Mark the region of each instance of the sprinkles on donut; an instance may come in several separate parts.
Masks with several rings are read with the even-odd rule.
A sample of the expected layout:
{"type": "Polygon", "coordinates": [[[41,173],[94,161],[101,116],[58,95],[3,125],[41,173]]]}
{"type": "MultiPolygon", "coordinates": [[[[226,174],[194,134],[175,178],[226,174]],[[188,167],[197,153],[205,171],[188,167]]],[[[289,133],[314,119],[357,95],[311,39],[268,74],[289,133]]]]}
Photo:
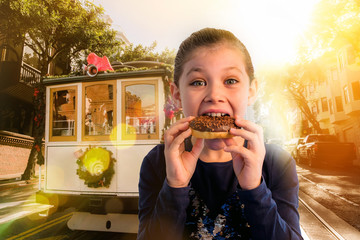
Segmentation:
{"type": "Polygon", "coordinates": [[[190,121],[190,127],[192,131],[192,136],[199,138],[209,139],[222,138],[230,138],[234,136],[229,133],[231,128],[241,128],[235,125],[235,119],[227,115],[220,116],[202,115],[204,116],[199,116],[190,121]]]}

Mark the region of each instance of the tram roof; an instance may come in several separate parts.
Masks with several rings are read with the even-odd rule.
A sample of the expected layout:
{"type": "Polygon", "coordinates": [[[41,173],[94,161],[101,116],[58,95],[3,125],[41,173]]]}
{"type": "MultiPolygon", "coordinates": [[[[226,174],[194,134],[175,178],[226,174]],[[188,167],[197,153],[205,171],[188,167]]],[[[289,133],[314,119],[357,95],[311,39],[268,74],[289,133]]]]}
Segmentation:
{"type": "Polygon", "coordinates": [[[165,68],[154,68],[156,69],[137,70],[133,70],[121,72],[98,73],[96,76],[92,77],[88,76],[87,74],[83,75],[74,76],[58,77],[44,78],[43,80],[43,84],[48,85],[61,84],[65,83],[86,82],[99,81],[103,81],[119,79],[132,78],[147,77],[162,76],[169,75],[170,71],[165,68]]]}

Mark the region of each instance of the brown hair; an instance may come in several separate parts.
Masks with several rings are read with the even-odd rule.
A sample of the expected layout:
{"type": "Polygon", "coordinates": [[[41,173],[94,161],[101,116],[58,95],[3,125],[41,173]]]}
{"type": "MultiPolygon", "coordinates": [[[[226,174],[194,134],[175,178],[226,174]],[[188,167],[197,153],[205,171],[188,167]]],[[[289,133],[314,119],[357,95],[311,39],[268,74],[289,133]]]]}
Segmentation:
{"type": "Polygon", "coordinates": [[[251,58],[246,48],[242,42],[232,33],[226,30],[211,28],[205,28],[193,33],[186,39],[182,42],[180,46],[175,59],[174,76],[174,82],[178,87],[179,79],[181,75],[183,70],[183,66],[187,61],[189,56],[196,48],[204,46],[210,46],[218,43],[225,42],[231,43],[238,48],[243,54],[245,58],[246,70],[251,82],[254,78],[254,69],[251,58]]]}

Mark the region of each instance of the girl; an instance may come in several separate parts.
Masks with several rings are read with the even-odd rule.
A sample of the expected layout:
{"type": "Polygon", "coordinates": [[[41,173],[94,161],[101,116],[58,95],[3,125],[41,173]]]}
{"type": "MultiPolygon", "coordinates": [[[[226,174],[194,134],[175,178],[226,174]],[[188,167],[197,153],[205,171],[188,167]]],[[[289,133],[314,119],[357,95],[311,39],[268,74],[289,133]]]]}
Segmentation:
{"type": "Polygon", "coordinates": [[[259,83],[254,77],[254,71],[250,56],[244,45],[230,32],[223,30],[206,28],[194,33],[181,44],[175,60],[174,81],[171,85],[171,92],[174,100],[183,110],[185,117],[171,126],[164,135],[164,144],[156,147],[145,157],[140,171],[139,194],[139,226],[138,239],[287,239],[302,239],[300,233],[298,208],[298,181],[294,161],[289,154],[276,146],[264,144],[262,128],[254,123],[243,119],[247,106],[255,101],[259,83]],[[227,139],[196,139],[192,137],[189,122],[197,115],[223,113],[235,118],[235,123],[242,129],[231,129],[230,133],[235,137],[227,139]]]}

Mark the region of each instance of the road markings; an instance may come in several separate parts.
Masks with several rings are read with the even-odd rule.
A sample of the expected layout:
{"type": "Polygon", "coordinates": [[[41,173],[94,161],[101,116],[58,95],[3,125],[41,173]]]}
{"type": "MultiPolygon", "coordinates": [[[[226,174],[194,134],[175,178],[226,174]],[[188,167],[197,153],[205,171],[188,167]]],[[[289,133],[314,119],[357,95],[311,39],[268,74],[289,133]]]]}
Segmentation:
{"type": "Polygon", "coordinates": [[[307,181],[313,184],[317,187],[330,194],[334,195],[334,196],[339,198],[356,207],[359,207],[360,205],[352,201],[347,199],[332,191],[327,189],[319,184],[314,182],[311,180],[300,174],[299,176],[301,177],[307,181]]]}
{"type": "Polygon", "coordinates": [[[27,231],[21,233],[17,235],[7,239],[7,240],[11,240],[15,239],[19,240],[24,239],[49,228],[60,223],[68,220],[73,215],[72,211],[71,213],[65,215],[61,217],[57,218],[45,223],[38,226],[27,231]]]}
{"type": "Polygon", "coordinates": [[[45,211],[53,207],[52,205],[48,205],[35,203],[28,203],[30,204],[25,204],[18,206],[18,208],[21,207],[22,209],[22,211],[18,211],[14,213],[5,215],[0,219],[0,224],[7,223],[5,222],[13,221],[19,218],[28,216],[29,215],[45,211]]]}

